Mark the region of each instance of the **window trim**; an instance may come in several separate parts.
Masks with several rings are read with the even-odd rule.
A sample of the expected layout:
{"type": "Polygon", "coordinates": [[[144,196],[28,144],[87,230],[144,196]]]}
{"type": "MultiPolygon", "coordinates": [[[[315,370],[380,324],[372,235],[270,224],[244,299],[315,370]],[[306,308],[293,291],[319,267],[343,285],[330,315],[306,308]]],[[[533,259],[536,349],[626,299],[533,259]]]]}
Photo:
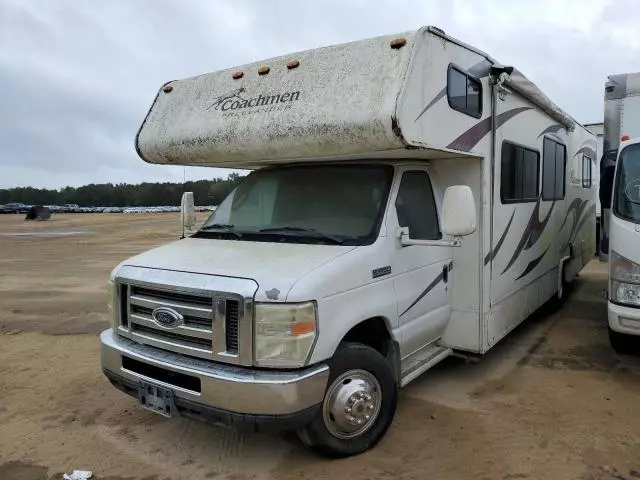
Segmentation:
{"type": "Polygon", "coordinates": [[[502,204],[509,204],[532,203],[537,201],[541,194],[541,187],[540,183],[541,177],[540,171],[541,163],[541,155],[540,151],[529,146],[508,140],[503,140],[500,150],[500,199],[502,204]],[[505,144],[507,144],[522,148],[530,151],[536,153],[537,157],[537,194],[534,198],[520,199],[506,199],[503,197],[502,184],[502,165],[503,157],[502,152],[505,144]]]}
{"type": "MultiPolygon", "coordinates": [[[[393,196],[393,202],[389,204],[393,209],[396,220],[397,226],[400,227],[400,224],[397,211],[397,201],[400,190],[405,174],[410,173],[421,173],[426,175],[431,191],[436,218],[438,233],[438,238],[430,239],[423,239],[427,241],[435,241],[443,239],[443,235],[438,202],[436,192],[432,181],[430,172],[424,169],[407,167],[407,169],[402,169],[399,173],[398,183],[393,196]]],[[[416,240],[424,240],[422,239],[413,239],[416,240]]]]}
{"type": "MultiPolygon", "coordinates": [[[[553,201],[564,200],[566,197],[566,182],[567,178],[566,174],[567,168],[567,154],[568,149],[566,144],[549,136],[543,136],[542,161],[542,185],[540,191],[540,196],[542,201],[553,201]],[[554,175],[554,182],[553,197],[544,197],[544,194],[544,143],[546,139],[554,143],[555,146],[560,145],[564,148],[563,165],[563,178],[562,191],[563,193],[561,197],[556,197],[556,191],[557,183],[555,183],[555,172],[554,175]]],[[[554,173],[555,171],[555,155],[554,153],[554,173]]]]}
{"type": "Polygon", "coordinates": [[[592,187],[593,181],[593,167],[592,163],[593,161],[590,157],[583,153],[582,158],[582,188],[589,189],[593,188],[592,187]],[[584,168],[585,160],[586,160],[589,166],[589,179],[588,183],[589,184],[585,183],[584,172],[584,168]]]}
{"type": "Polygon", "coordinates": [[[450,63],[447,70],[446,93],[447,100],[450,108],[454,110],[477,119],[482,118],[483,108],[483,87],[481,79],[471,74],[464,69],[453,63],[450,63]],[[449,92],[450,78],[451,70],[455,70],[459,73],[463,75],[468,79],[470,78],[476,81],[480,85],[479,100],[479,113],[477,114],[472,113],[467,109],[459,107],[451,103],[451,97],[449,92]]]}

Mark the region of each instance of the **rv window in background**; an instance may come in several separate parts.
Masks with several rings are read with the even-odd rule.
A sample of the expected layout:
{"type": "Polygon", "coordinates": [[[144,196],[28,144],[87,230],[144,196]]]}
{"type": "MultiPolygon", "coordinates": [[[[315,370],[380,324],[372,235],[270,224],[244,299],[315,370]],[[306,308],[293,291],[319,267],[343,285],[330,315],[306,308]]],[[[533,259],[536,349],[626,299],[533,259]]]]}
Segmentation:
{"type": "Polygon", "coordinates": [[[543,174],[542,199],[546,201],[564,199],[565,193],[566,157],[566,145],[545,137],[543,144],[543,174]]]}
{"type": "Polygon", "coordinates": [[[480,81],[452,65],[450,65],[448,70],[447,83],[447,96],[450,107],[456,110],[476,118],[480,118],[482,114],[482,85],[480,81]]]}
{"type": "Polygon", "coordinates": [[[501,160],[501,186],[500,190],[502,203],[512,203],[531,202],[537,199],[539,192],[539,168],[540,156],[539,152],[519,145],[504,141],[502,145],[501,160]]]}
{"type": "Polygon", "coordinates": [[[592,159],[585,155],[583,155],[582,160],[582,184],[583,188],[591,188],[592,184],[592,159]]]}
{"type": "Polygon", "coordinates": [[[439,224],[436,205],[430,180],[428,174],[423,171],[410,171],[403,174],[395,203],[399,226],[409,228],[409,235],[410,239],[431,240],[437,240],[442,238],[439,224]]]}

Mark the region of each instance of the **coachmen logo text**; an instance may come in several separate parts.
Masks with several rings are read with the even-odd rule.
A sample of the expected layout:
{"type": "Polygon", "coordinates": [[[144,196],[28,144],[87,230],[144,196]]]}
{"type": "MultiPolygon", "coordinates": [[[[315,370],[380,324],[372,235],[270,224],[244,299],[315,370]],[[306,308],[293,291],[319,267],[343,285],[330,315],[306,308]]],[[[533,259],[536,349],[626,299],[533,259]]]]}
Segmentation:
{"type": "Polygon", "coordinates": [[[287,92],[275,94],[263,94],[250,98],[246,98],[245,89],[241,88],[217,97],[207,109],[212,109],[222,111],[226,115],[242,115],[262,112],[263,113],[280,110],[290,109],[292,103],[300,100],[300,91],[287,92]]]}

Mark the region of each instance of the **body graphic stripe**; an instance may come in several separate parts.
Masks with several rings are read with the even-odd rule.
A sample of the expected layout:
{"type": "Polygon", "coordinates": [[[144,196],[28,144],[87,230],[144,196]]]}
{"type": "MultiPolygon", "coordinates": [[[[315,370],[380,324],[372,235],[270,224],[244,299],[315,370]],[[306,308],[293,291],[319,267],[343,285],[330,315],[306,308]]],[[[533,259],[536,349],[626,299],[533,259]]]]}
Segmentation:
{"type": "Polygon", "coordinates": [[[594,163],[596,160],[596,155],[597,155],[594,149],[588,146],[584,146],[575,152],[574,156],[576,156],[582,153],[585,154],[590,157],[590,158],[594,163]]]}
{"type": "MultiPolygon", "coordinates": [[[[491,130],[492,119],[489,117],[477,123],[472,127],[463,133],[447,146],[447,148],[463,151],[469,151],[487,135],[491,130]]],[[[531,109],[531,107],[519,107],[504,112],[496,116],[496,129],[500,127],[513,117],[523,112],[531,109]]]]}
{"type": "Polygon", "coordinates": [[[511,217],[502,235],[496,245],[495,248],[486,255],[484,261],[484,265],[486,265],[494,259],[497,255],[505,240],[515,215],[515,208],[512,213],[511,217]]]}
{"type": "MultiPolygon", "coordinates": [[[[404,315],[412,308],[430,292],[437,285],[444,280],[444,270],[431,282],[411,304],[411,305],[400,314],[400,317],[404,315]]],[[[446,267],[448,272],[452,271],[453,267],[453,262],[451,261],[446,267]]]]}
{"type": "Polygon", "coordinates": [[[555,205],[555,200],[552,204],[545,218],[542,222],[539,219],[539,214],[541,202],[541,197],[539,197],[526,227],[515,251],[506,267],[502,272],[503,275],[511,267],[519,257],[523,250],[529,249],[537,242],[545,228],[551,216],[551,214],[555,205]]]}
{"type": "Polygon", "coordinates": [[[555,124],[548,127],[541,132],[538,136],[538,138],[542,137],[543,135],[551,133],[556,134],[561,130],[565,130],[565,127],[559,124],[555,124]]]}
{"type": "Polygon", "coordinates": [[[520,280],[536,268],[548,251],[550,247],[547,247],[543,253],[538,257],[531,261],[529,263],[523,272],[516,280],[520,280]]]}
{"type": "Polygon", "coordinates": [[[590,208],[586,210],[585,214],[579,223],[576,229],[575,230],[573,238],[572,236],[572,241],[576,239],[575,238],[580,230],[582,228],[589,218],[591,216],[595,214],[596,208],[595,204],[588,207],[590,208]]]}

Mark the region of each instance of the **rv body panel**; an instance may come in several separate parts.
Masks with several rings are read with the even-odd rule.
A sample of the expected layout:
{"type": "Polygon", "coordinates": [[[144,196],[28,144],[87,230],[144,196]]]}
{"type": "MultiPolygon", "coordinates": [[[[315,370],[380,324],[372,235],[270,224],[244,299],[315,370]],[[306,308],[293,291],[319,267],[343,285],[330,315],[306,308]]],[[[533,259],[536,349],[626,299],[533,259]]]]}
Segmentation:
{"type": "Polygon", "coordinates": [[[409,33],[402,36],[408,40],[404,48],[392,49],[389,44],[396,37],[387,36],[302,52],[187,79],[171,82],[160,90],[137,136],[137,149],[143,159],[151,163],[250,168],[273,161],[355,154],[402,148],[406,145],[394,129],[394,113],[397,95],[405,75],[415,36],[409,33]],[[300,62],[298,67],[289,69],[287,65],[292,58],[300,62]],[[269,73],[261,75],[257,72],[261,66],[269,67],[269,73]],[[243,72],[242,78],[233,79],[234,71],[243,72]]]}

